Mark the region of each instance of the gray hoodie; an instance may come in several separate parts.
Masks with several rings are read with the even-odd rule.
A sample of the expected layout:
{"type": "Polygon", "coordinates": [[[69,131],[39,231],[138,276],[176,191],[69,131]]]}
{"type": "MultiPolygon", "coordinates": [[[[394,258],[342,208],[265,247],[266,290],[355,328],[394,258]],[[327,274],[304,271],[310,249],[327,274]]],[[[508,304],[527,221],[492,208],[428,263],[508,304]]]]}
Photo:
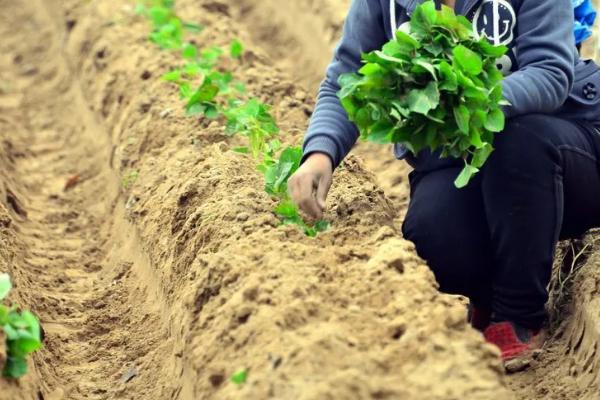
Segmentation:
{"type": "MultiPolygon", "coordinates": [[[[549,113],[562,115],[568,118],[600,122],[600,69],[594,62],[581,60],[575,46],[573,31],[574,16],[571,0],[456,0],[456,12],[465,16],[473,22],[475,35],[487,37],[492,43],[509,46],[509,53],[498,61],[498,67],[506,76],[503,82],[504,97],[513,105],[504,110],[508,118],[530,113],[549,113]]],[[[336,94],[339,89],[337,81],[340,74],[357,70],[361,64],[361,54],[380,48],[391,39],[397,27],[409,19],[416,6],[425,0],[353,0],[345,23],[343,35],[320,88],[317,104],[304,141],[304,158],[314,152],[321,152],[330,156],[336,167],[356,143],[358,133],[356,127],[351,123],[336,94]]],[[[406,151],[396,145],[396,157],[404,158],[406,151]]]]}

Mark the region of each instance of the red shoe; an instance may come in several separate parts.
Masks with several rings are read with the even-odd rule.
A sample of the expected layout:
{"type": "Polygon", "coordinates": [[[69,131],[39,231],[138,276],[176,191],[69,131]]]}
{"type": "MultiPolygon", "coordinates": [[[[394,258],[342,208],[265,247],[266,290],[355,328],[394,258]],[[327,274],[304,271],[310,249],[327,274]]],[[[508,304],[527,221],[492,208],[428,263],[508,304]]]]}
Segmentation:
{"type": "Polygon", "coordinates": [[[500,349],[505,368],[507,372],[517,372],[526,369],[531,363],[534,357],[538,355],[544,343],[545,338],[545,334],[543,330],[536,331],[521,327],[511,322],[497,322],[490,325],[484,332],[484,336],[487,342],[495,345],[500,349]]]}

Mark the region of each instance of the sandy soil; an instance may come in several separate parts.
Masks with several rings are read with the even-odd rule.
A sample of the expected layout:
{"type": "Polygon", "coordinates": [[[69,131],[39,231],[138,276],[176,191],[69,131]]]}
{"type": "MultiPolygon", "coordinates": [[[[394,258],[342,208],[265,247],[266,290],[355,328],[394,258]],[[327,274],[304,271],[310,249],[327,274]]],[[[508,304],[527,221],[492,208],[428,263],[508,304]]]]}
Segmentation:
{"type": "MultiPolygon", "coordinates": [[[[148,25],[133,14],[133,5],[114,0],[82,1],[0,0],[4,13],[0,17],[0,239],[0,269],[9,269],[17,285],[14,299],[39,313],[46,333],[45,348],[35,356],[32,372],[19,386],[0,379],[0,399],[360,399],[513,399],[500,366],[497,351],[466,324],[464,304],[458,299],[438,293],[433,276],[408,243],[399,237],[399,224],[407,202],[406,166],[393,160],[387,149],[361,146],[336,173],[327,216],[334,228],[315,239],[306,238],[292,227],[279,228],[251,159],[228,150],[235,144],[218,124],[184,117],[176,92],[157,77],[175,64],[177,58],[147,43],[148,25]],[[241,368],[249,368],[248,383],[239,388],[229,382],[229,376],[241,368]],[[125,190],[121,179],[135,175],[137,179],[125,190]],[[78,183],[65,190],[66,182],[78,183]]],[[[248,82],[250,91],[273,105],[288,142],[299,143],[313,107],[313,94],[340,28],[347,1],[305,0],[297,2],[178,0],[179,14],[209,27],[199,39],[208,44],[225,44],[237,36],[249,47],[242,65],[230,65],[237,78],[248,82]]],[[[535,398],[527,385],[513,383],[520,398],[535,398]]],[[[595,360],[587,344],[568,354],[595,360]]],[[[575,362],[573,372],[582,376],[591,366],[575,362]]],[[[572,323],[564,338],[579,337],[572,323]]],[[[548,360],[546,372],[557,365],[548,360]]]]}

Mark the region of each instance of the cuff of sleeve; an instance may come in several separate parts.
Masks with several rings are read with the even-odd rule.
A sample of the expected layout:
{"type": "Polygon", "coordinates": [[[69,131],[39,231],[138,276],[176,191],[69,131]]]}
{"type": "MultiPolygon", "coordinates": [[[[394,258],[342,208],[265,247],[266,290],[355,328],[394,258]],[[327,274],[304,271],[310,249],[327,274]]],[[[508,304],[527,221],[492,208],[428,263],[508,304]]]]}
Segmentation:
{"type": "Polygon", "coordinates": [[[329,156],[331,160],[334,169],[338,166],[341,161],[339,158],[339,154],[336,142],[329,138],[325,136],[318,137],[312,137],[310,141],[305,142],[303,150],[303,156],[301,162],[302,163],[313,153],[323,153],[329,156]]]}

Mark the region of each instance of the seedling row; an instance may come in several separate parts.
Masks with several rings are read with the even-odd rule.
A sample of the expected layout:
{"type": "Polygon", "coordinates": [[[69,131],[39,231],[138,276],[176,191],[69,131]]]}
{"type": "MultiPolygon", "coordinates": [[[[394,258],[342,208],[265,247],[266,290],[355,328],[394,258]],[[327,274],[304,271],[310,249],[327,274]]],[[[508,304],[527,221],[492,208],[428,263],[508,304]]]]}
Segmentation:
{"type": "Polygon", "coordinates": [[[248,93],[244,83],[236,80],[231,72],[220,67],[220,61],[224,56],[243,62],[244,48],[239,39],[233,39],[228,47],[208,46],[202,49],[190,41],[185,40],[187,35],[199,34],[204,29],[201,25],[184,21],[174,12],[174,0],[149,0],[138,4],[136,12],[148,18],[153,28],[148,39],[161,48],[172,52],[180,58],[181,67],[165,73],[162,79],[178,86],[180,98],[184,103],[186,114],[195,117],[200,116],[223,123],[226,134],[241,136],[247,138],[247,145],[231,149],[237,152],[251,155],[256,162],[257,170],[263,175],[265,184],[264,190],[277,201],[273,211],[280,219],[282,223],[296,225],[307,235],[312,237],[329,228],[329,224],[322,220],[311,225],[303,219],[296,204],[290,198],[287,188],[287,181],[299,167],[302,157],[302,148],[295,146],[284,146],[279,139],[280,129],[271,112],[271,107],[248,93]]]}

